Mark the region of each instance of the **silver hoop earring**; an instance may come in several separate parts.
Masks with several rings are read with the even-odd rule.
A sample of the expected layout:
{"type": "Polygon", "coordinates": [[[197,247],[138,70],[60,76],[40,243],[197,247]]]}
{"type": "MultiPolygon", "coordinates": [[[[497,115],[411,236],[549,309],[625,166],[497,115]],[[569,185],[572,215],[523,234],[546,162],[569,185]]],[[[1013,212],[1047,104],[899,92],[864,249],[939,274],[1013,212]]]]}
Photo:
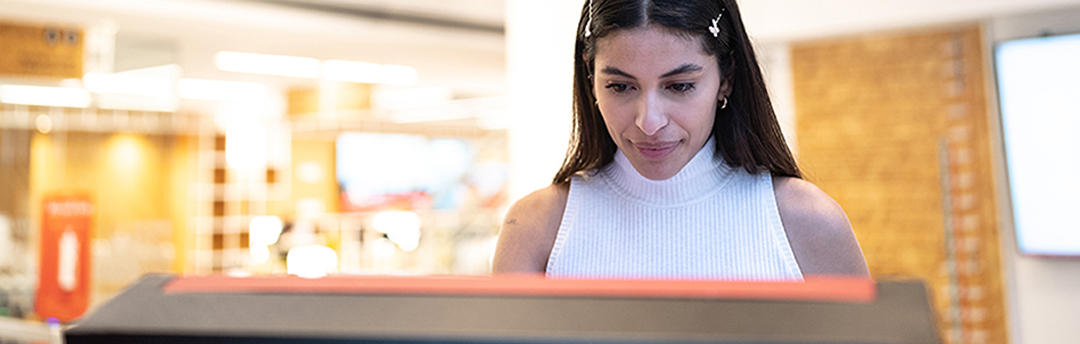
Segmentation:
{"type": "Polygon", "coordinates": [[[728,106],[728,98],[725,96],[726,97],[722,98],[722,102],[720,106],[718,107],[722,110],[727,108],[726,107],[728,106]]]}

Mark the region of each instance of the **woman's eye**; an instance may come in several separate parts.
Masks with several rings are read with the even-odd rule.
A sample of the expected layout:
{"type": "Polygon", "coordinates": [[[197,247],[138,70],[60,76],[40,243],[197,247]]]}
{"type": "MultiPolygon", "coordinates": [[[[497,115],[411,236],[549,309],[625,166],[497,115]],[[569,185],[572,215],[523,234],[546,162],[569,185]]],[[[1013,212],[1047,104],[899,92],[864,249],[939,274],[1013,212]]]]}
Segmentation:
{"type": "Polygon", "coordinates": [[[693,89],[694,89],[694,84],[690,83],[676,83],[668,86],[668,88],[675,92],[682,93],[687,92],[693,89]]]}
{"type": "Polygon", "coordinates": [[[617,93],[621,93],[625,92],[628,88],[629,87],[625,84],[609,84],[604,87],[617,93]]]}

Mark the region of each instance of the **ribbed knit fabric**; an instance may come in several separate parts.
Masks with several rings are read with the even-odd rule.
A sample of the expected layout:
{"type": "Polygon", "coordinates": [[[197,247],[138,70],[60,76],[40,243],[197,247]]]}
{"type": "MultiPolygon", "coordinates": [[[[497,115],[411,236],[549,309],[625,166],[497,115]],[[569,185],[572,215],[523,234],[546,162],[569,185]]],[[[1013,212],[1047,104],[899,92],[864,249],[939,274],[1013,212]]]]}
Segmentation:
{"type": "Polygon", "coordinates": [[[750,174],[744,170],[730,168],[715,156],[715,143],[711,139],[676,175],[666,180],[654,181],[640,175],[621,151],[617,152],[613,163],[599,170],[572,178],[566,207],[548,263],[546,273],[549,277],[637,279],[750,280],[801,280],[802,276],[779,218],[770,173],[750,174]]]}

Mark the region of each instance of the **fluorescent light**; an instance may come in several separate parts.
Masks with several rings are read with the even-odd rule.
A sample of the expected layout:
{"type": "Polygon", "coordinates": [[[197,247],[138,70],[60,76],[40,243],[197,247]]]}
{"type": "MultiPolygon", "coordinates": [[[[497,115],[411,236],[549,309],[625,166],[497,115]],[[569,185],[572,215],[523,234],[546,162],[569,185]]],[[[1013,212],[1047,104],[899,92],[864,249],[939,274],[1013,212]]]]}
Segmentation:
{"type": "Polygon", "coordinates": [[[318,78],[320,73],[320,64],[319,60],[312,58],[233,52],[222,51],[215,54],[215,65],[220,69],[226,71],[307,78],[318,78]]]}
{"type": "Polygon", "coordinates": [[[0,102],[12,104],[64,107],[87,108],[91,102],[91,96],[87,91],[81,88],[69,88],[51,87],[8,85],[0,85],[0,102]]]}
{"type": "Polygon", "coordinates": [[[324,62],[323,67],[323,77],[327,79],[350,82],[375,84],[381,83],[384,78],[382,65],[372,63],[336,60],[329,60],[324,62]]]}
{"type": "Polygon", "coordinates": [[[383,84],[401,86],[410,86],[415,83],[418,78],[418,73],[415,68],[401,65],[383,65],[384,75],[383,84]]]}
{"type": "Polygon", "coordinates": [[[115,109],[144,111],[175,112],[179,107],[180,103],[179,99],[174,94],[158,95],[137,95],[113,93],[102,93],[96,95],[96,107],[100,109],[115,109]]]}
{"type": "Polygon", "coordinates": [[[83,76],[82,83],[89,92],[101,94],[119,94],[153,96],[161,97],[174,96],[175,82],[184,74],[181,66],[174,64],[130,70],[113,74],[89,73],[83,76]]]}
{"type": "Polygon", "coordinates": [[[87,90],[93,93],[137,95],[142,96],[158,96],[162,97],[174,95],[174,89],[175,79],[135,75],[113,74],[89,73],[83,76],[83,84],[87,90]]]}
{"type": "Polygon", "coordinates": [[[322,63],[314,58],[234,52],[223,51],[215,54],[215,64],[220,70],[248,73],[308,78],[317,78],[321,74],[323,78],[331,80],[361,83],[396,85],[401,86],[409,86],[415,83],[418,78],[418,74],[415,68],[402,65],[381,65],[373,63],[339,60],[328,60],[322,63]]]}
{"type": "Polygon", "coordinates": [[[327,79],[341,81],[361,83],[394,85],[401,86],[409,86],[415,83],[419,75],[414,67],[399,65],[381,65],[373,63],[351,61],[335,60],[329,60],[324,62],[323,67],[323,77],[327,79]]]}
{"type": "Polygon", "coordinates": [[[376,92],[372,94],[371,99],[372,107],[379,109],[392,110],[396,110],[435,106],[444,104],[453,99],[453,93],[448,87],[427,87],[425,88],[419,88],[388,90],[376,92]]]}
{"type": "Polygon", "coordinates": [[[268,88],[263,84],[248,82],[241,82],[195,79],[182,79],[177,82],[176,89],[178,96],[185,99],[206,100],[241,101],[246,100],[258,100],[266,98],[269,92],[268,88]]]}
{"type": "Polygon", "coordinates": [[[59,82],[59,86],[65,88],[81,88],[83,87],[81,79],[73,78],[67,78],[69,79],[64,79],[59,82]]]}
{"type": "Polygon", "coordinates": [[[163,65],[130,70],[116,73],[116,74],[127,75],[131,75],[166,78],[175,80],[181,78],[183,75],[183,71],[182,67],[176,64],[166,64],[168,65],[163,65]]]}
{"type": "Polygon", "coordinates": [[[181,68],[176,65],[161,66],[112,74],[94,73],[87,73],[82,80],[82,85],[89,91],[96,94],[97,107],[103,109],[116,109],[173,112],[180,107],[175,90],[176,79],[182,72],[181,68]]]}

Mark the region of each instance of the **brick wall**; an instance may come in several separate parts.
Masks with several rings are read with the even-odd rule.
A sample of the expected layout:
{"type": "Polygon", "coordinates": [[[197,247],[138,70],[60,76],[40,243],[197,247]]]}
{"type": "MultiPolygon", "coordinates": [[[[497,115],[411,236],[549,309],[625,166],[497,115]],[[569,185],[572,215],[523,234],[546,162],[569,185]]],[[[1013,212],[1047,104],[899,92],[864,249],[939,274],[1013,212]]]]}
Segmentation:
{"type": "Polygon", "coordinates": [[[985,89],[982,33],[978,27],[957,28],[845,38],[796,44],[792,48],[799,159],[808,177],[842,205],[850,219],[875,279],[905,276],[924,279],[930,286],[943,339],[950,343],[1007,343],[997,221],[985,89]]]}

